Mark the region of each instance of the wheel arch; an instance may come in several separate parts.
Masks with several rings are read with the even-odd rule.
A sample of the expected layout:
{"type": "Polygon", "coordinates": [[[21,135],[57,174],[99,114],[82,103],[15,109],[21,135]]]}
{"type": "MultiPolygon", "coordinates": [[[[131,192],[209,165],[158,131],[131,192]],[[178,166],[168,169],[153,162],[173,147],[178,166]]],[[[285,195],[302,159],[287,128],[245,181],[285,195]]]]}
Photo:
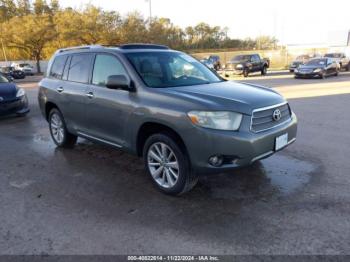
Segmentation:
{"type": "Polygon", "coordinates": [[[153,121],[147,121],[149,122],[144,122],[139,128],[137,132],[136,141],[136,152],[138,156],[142,156],[143,152],[143,148],[147,139],[152,135],[158,133],[166,134],[167,135],[174,139],[180,147],[183,152],[187,154],[188,154],[184,141],[177,131],[173,128],[166,124],[153,121]]]}
{"type": "Polygon", "coordinates": [[[45,103],[45,117],[47,121],[49,117],[49,115],[51,110],[55,108],[59,110],[60,110],[58,106],[54,103],[50,101],[49,101],[45,103]]]}

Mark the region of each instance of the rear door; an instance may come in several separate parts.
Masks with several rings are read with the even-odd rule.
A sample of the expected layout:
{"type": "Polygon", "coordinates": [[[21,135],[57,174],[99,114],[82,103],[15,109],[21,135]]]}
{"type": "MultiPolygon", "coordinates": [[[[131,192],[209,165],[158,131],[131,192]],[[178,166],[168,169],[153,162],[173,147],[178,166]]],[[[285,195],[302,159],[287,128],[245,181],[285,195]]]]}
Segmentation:
{"type": "Polygon", "coordinates": [[[136,93],[117,89],[110,89],[106,87],[108,77],[114,75],[123,75],[130,80],[130,78],[120,60],[114,55],[106,53],[96,54],[94,65],[91,84],[88,92],[90,95],[87,108],[87,112],[89,125],[88,135],[103,141],[108,142],[121,147],[125,145],[125,133],[127,129],[127,121],[132,112],[133,100],[135,99],[136,93]]]}
{"type": "Polygon", "coordinates": [[[60,92],[62,96],[62,103],[61,110],[64,116],[66,122],[69,128],[78,131],[86,131],[87,129],[86,109],[88,84],[90,80],[93,61],[94,55],[90,53],[83,53],[79,54],[75,54],[71,55],[68,62],[65,67],[61,84],[58,88],[58,92],[60,92]]]}

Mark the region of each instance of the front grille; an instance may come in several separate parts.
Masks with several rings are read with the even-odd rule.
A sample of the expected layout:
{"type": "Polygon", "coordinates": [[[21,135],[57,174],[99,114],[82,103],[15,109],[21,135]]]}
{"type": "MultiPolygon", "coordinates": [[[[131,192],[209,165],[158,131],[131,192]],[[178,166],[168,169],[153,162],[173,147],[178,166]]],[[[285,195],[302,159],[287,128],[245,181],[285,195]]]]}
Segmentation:
{"type": "Polygon", "coordinates": [[[313,71],[313,69],[299,69],[299,72],[304,73],[312,73],[313,71]]]}
{"type": "Polygon", "coordinates": [[[269,107],[265,108],[257,109],[253,111],[251,123],[251,131],[256,132],[261,132],[275,127],[281,124],[290,120],[291,118],[291,111],[288,104],[286,103],[269,107]],[[279,109],[281,113],[281,117],[278,121],[274,120],[273,115],[273,114],[276,109],[279,109]]]}

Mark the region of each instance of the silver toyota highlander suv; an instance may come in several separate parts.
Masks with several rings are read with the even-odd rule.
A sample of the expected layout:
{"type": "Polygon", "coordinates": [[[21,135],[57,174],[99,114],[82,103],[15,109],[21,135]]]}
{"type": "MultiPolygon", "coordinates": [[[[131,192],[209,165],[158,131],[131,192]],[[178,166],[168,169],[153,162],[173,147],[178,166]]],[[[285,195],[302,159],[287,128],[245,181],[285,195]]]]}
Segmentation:
{"type": "Polygon", "coordinates": [[[229,171],[236,168],[249,165],[256,161],[267,157],[284,148],[296,140],[297,126],[297,119],[286,100],[276,92],[264,87],[224,80],[197,60],[185,54],[159,45],[129,44],[117,47],[85,46],[58,50],[50,61],[46,77],[40,83],[40,88],[38,97],[41,110],[48,122],[53,141],[60,147],[72,147],[79,137],[106,144],[143,157],[146,169],[155,185],[163,192],[176,195],[188,191],[196,184],[199,175],[229,171]]]}

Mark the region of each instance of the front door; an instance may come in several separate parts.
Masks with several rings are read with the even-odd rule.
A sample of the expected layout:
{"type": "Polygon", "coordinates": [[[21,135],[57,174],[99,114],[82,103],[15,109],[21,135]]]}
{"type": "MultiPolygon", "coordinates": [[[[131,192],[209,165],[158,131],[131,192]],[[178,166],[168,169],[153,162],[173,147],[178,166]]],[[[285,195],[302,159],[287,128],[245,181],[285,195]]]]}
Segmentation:
{"type": "Polygon", "coordinates": [[[133,103],[136,93],[118,89],[110,89],[106,87],[108,77],[114,75],[123,75],[130,79],[124,67],[116,56],[109,54],[97,54],[95,60],[91,84],[88,91],[90,95],[87,108],[87,112],[89,125],[89,135],[96,139],[111,143],[117,146],[123,147],[125,144],[125,133],[128,127],[126,125],[132,111],[133,103]]]}

